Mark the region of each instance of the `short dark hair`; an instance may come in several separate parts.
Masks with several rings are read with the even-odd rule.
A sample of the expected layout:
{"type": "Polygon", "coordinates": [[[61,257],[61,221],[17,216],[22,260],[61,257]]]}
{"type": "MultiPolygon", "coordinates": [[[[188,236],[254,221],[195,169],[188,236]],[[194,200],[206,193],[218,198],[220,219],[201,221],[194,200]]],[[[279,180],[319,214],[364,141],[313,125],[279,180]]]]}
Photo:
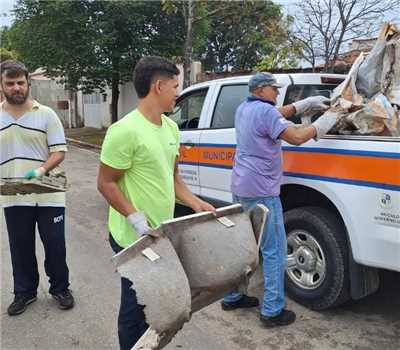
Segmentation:
{"type": "Polygon", "coordinates": [[[18,76],[24,75],[28,81],[29,75],[29,73],[27,69],[24,64],[16,60],[4,60],[0,65],[0,76],[2,77],[4,73],[6,77],[13,78],[20,77],[18,76]]]}
{"type": "Polygon", "coordinates": [[[170,79],[172,79],[175,75],[179,75],[179,70],[175,64],[164,58],[156,56],[147,56],[140,59],[136,65],[133,74],[134,84],[137,94],[139,98],[143,98],[147,96],[150,90],[150,87],[156,78],[164,77],[170,79]]]}

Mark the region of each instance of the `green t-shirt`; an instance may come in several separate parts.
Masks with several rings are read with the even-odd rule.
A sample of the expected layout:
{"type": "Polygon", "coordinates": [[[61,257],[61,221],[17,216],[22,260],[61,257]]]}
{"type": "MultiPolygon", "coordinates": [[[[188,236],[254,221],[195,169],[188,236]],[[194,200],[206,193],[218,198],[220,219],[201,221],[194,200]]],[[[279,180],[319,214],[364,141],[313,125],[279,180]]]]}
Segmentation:
{"type": "MultiPolygon", "coordinates": [[[[173,218],[175,203],[174,178],[174,166],[176,158],[179,153],[179,130],[175,122],[165,116],[162,116],[162,125],[158,126],[150,122],[136,109],[117,122],[110,126],[104,139],[100,158],[101,162],[113,168],[126,170],[118,183],[119,187],[126,197],[138,211],[143,211],[151,227],[156,228],[162,221],[173,218]]],[[[120,246],[125,248],[137,240],[138,235],[127,222],[126,218],[110,206],[108,226],[113,238],[120,246]]]]}

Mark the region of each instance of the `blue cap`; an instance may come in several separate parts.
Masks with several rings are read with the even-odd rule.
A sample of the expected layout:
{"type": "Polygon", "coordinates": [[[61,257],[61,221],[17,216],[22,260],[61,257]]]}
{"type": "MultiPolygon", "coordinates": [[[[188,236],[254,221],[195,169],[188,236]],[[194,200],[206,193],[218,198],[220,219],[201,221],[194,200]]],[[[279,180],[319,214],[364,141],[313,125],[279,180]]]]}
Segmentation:
{"type": "Polygon", "coordinates": [[[282,84],[278,84],[278,83],[274,75],[268,72],[258,72],[250,78],[248,85],[249,87],[249,91],[252,92],[256,89],[260,87],[269,86],[274,86],[279,88],[284,86],[282,84]]]}

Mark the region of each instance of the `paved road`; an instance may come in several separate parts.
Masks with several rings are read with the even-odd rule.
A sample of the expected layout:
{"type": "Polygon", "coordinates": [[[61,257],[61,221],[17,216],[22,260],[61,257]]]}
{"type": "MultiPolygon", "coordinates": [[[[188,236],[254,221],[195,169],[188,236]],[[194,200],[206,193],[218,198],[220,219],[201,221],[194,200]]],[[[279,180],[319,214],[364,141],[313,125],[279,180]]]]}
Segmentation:
{"type": "MultiPolygon", "coordinates": [[[[68,257],[71,274],[71,285],[76,301],[76,307],[68,311],[58,310],[54,302],[47,294],[48,284],[43,268],[43,250],[39,240],[37,247],[41,276],[38,300],[23,314],[16,317],[7,317],[6,308],[12,298],[12,284],[8,241],[2,214],[0,221],[1,232],[1,349],[30,349],[49,350],[73,349],[117,349],[116,324],[119,295],[119,279],[110,261],[112,253],[106,240],[107,235],[106,224],[107,207],[96,189],[95,181],[98,163],[98,154],[71,146],[64,166],[68,173],[71,186],[68,193],[67,230],[68,257]]],[[[382,285],[378,293],[356,303],[325,312],[313,312],[289,300],[287,305],[298,313],[298,321],[290,327],[270,330],[263,329],[259,323],[257,310],[224,312],[215,304],[195,314],[192,319],[165,349],[218,350],[256,350],[263,349],[286,350],[290,349],[303,350],[355,349],[360,350],[400,350],[400,273],[384,272],[382,285]]],[[[257,274],[250,285],[252,293],[261,297],[261,275],[257,274]]]]}

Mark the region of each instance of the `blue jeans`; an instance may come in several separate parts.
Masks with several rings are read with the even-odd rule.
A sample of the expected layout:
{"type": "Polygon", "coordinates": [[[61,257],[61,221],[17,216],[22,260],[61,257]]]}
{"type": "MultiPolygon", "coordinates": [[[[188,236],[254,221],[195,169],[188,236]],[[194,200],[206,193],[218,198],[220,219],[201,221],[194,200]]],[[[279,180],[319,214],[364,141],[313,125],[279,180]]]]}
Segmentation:
{"type": "MultiPolygon", "coordinates": [[[[135,290],[131,288],[133,282],[123,277],[121,279],[121,301],[118,319],[118,333],[120,348],[122,350],[130,350],[145,332],[149,325],[145,322],[144,306],[138,304],[135,290]]],[[[109,236],[109,240],[111,247],[116,254],[123,249],[123,248],[118,245],[110,234],[109,236]]]]}
{"type": "MultiPolygon", "coordinates": [[[[285,306],[284,283],[284,278],[287,261],[287,244],[283,218],[283,210],[279,196],[273,197],[251,198],[234,196],[234,202],[240,202],[246,211],[254,208],[258,204],[264,204],[269,210],[260,247],[263,259],[264,289],[263,303],[261,309],[261,315],[268,317],[272,317],[278,315],[285,306]]],[[[228,303],[237,301],[243,296],[237,292],[233,292],[224,296],[224,302],[228,303]]]]}
{"type": "Polygon", "coordinates": [[[65,207],[15,206],[4,208],[10,248],[14,282],[14,294],[31,298],[36,296],[39,283],[39,275],[35,250],[36,232],[35,228],[37,223],[40,237],[44,247],[45,255],[44,267],[50,283],[49,294],[56,294],[65,291],[69,285],[69,272],[66,261],[65,228],[65,207]]]}

